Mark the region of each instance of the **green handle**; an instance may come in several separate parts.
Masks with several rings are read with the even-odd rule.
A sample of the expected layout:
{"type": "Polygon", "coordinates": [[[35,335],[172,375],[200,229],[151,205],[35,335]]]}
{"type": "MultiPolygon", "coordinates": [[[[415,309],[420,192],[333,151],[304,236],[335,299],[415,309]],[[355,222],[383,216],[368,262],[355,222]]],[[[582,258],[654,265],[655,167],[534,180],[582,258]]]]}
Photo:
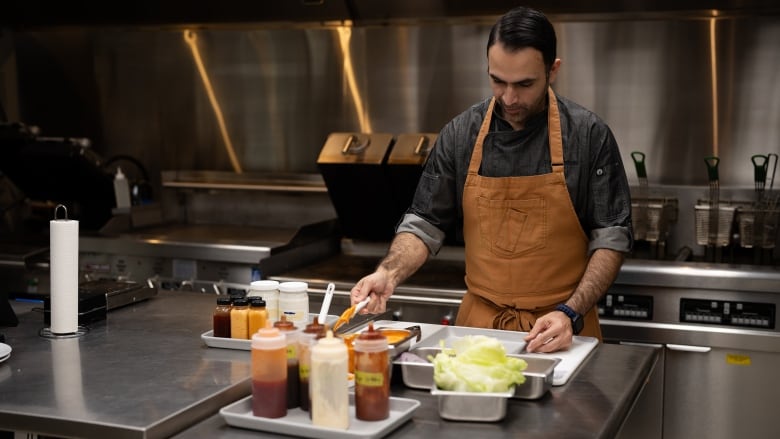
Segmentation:
{"type": "Polygon", "coordinates": [[[645,154],[639,151],[635,151],[631,153],[631,155],[636,167],[637,176],[640,178],[646,178],[647,176],[646,170],[644,162],[645,158],[645,154]]]}
{"type": "Polygon", "coordinates": [[[718,180],[718,170],[719,158],[715,156],[711,156],[709,157],[705,157],[704,161],[707,166],[708,172],[709,181],[714,182],[718,180]]]}
{"type": "Polygon", "coordinates": [[[751,160],[754,166],[754,174],[755,182],[765,182],[767,174],[768,156],[759,154],[751,156],[751,160]]]}

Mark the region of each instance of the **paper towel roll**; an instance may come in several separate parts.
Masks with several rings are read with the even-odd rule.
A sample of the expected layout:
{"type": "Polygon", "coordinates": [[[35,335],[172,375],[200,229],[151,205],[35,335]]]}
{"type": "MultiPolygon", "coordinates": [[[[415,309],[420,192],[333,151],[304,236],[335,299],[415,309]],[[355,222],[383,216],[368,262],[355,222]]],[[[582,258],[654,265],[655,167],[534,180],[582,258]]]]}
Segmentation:
{"type": "Polygon", "coordinates": [[[75,220],[61,219],[50,220],[50,318],[52,334],[68,334],[77,332],[78,326],[78,264],[79,222],[75,220]]]}

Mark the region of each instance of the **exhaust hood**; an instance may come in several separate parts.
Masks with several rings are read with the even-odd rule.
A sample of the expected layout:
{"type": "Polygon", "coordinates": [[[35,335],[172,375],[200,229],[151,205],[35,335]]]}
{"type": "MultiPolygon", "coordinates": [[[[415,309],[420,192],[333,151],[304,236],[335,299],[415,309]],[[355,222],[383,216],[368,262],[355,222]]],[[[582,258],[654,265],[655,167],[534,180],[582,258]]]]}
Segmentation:
{"type": "MultiPolygon", "coordinates": [[[[119,7],[111,3],[81,4],[69,2],[45,2],[38,0],[9,0],[0,19],[0,26],[12,27],[81,26],[101,25],[182,26],[225,24],[323,25],[348,21],[355,25],[386,24],[397,22],[429,22],[486,18],[492,19],[518,5],[516,0],[323,0],[296,0],[249,2],[241,0],[224,0],[220,2],[198,2],[142,0],[124,3],[119,7]]],[[[780,7],[775,0],[618,0],[595,2],[583,2],[579,0],[555,0],[537,1],[529,0],[522,4],[538,9],[551,16],[587,14],[611,15],[704,14],[708,16],[743,14],[765,14],[780,13],[780,7]]]]}

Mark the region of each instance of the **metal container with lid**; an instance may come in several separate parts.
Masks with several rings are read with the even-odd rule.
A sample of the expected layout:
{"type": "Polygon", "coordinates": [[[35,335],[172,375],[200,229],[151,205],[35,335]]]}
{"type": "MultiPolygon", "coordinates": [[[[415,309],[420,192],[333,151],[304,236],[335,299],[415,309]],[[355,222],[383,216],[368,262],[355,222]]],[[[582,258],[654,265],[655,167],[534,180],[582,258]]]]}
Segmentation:
{"type": "Polygon", "coordinates": [[[387,160],[387,172],[393,192],[398,217],[400,218],[410,206],[425,163],[436,141],[438,135],[434,133],[410,133],[398,135],[394,145],[387,160]]]}
{"type": "Polygon", "coordinates": [[[386,172],[385,163],[393,141],[392,134],[338,132],[330,134],[318,157],[317,163],[326,185],[330,197],[339,219],[343,234],[349,238],[376,241],[388,240],[393,236],[396,224],[399,219],[393,200],[392,190],[386,172]]]}

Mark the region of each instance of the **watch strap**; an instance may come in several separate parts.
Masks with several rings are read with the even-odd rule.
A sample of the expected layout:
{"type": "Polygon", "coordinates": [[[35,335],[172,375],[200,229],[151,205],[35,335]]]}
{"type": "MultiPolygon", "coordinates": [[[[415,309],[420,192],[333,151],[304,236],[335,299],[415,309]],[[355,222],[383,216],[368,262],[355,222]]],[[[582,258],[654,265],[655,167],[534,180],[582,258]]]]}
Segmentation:
{"type": "Polygon", "coordinates": [[[572,326],[573,333],[576,335],[582,331],[584,324],[584,322],[581,314],[578,313],[568,306],[564,304],[560,304],[556,306],[556,310],[561,311],[570,318],[572,326]]]}

